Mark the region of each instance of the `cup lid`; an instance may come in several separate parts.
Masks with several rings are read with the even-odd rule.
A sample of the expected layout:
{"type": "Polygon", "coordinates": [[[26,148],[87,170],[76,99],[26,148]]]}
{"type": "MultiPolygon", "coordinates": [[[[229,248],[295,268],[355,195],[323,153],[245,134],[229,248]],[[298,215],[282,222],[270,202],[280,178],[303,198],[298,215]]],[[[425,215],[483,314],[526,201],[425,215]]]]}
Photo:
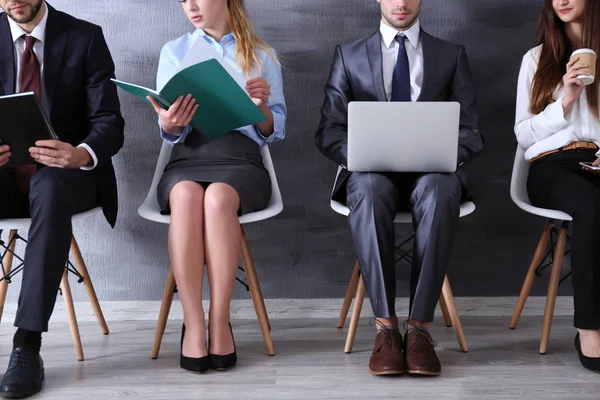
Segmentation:
{"type": "Polygon", "coordinates": [[[587,48],[583,48],[577,50],[572,53],[571,58],[579,54],[590,53],[596,55],[595,51],[591,49],[587,48]]]}

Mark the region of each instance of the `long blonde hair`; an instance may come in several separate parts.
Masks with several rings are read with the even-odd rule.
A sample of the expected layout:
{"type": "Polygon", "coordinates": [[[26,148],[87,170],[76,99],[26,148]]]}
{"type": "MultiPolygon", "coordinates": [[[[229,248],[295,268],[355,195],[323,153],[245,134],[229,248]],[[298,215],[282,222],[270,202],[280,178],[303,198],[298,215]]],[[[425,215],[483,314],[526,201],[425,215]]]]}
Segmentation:
{"type": "Polygon", "coordinates": [[[246,75],[250,75],[254,72],[263,70],[263,66],[257,54],[257,50],[262,50],[272,57],[279,63],[277,56],[270,46],[256,34],[243,0],[227,0],[227,4],[230,16],[230,23],[233,34],[236,40],[236,61],[246,75]]]}

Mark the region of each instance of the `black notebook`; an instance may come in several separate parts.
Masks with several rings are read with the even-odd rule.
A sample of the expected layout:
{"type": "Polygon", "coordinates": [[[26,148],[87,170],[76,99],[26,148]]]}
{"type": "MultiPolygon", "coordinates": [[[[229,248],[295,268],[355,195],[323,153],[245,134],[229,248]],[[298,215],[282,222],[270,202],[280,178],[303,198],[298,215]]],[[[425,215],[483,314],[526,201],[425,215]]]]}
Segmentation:
{"type": "Polygon", "coordinates": [[[36,95],[32,92],[25,92],[12,95],[0,96],[0,145],[10,145],[11,159],[4,167],[12,167],[36,163],[30,156],[29,148],[35,145],[35,141],[52,139],[59,140],[46,116],[36,95]]]}

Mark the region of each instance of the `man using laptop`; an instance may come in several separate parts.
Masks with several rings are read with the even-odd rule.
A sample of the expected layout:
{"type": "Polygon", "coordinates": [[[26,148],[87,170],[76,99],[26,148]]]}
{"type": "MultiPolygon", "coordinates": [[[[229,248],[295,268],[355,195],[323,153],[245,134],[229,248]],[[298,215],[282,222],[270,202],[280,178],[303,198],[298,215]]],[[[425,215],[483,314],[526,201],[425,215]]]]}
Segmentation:
{"type": "MultiPolygon", "coordinates": [[[[483,138],[479,131],[475,95],[464,47],[449,43],[426,33],[420,26],[418,19],[422,0],[378,0],[381,6],[382,20],[379,28],[373,35],[336,47],[322,110],[322,116],[316,136],[316,145],[324,155],[343,167],[336,181],[332,198],[347,204],[350,211],[348,218],[363,277],[377,322],[377,334],[369,366],[370,373],[377,375],[403,374],[440,375],[441,366],[434,350],[435,344],[428,331],[441,290],[449,262],[459,215],[461,199],[465,194],[463,165],[482,152],[483,138]],[[457,102],[461,105],[458,147],[457,171],[452,173],[351,172],[346,169],[348,154],[348,103],[356,101],[392,102],[457,102]],[[394,308],[396,291],[394,219],[397,211],[412,210],[416,234],[411,275],[410,311],[406,335],[402,338],[394,308]]],[[[403,120],[397,120],[398,135],[403,135],[403,120]]]]}
{"type": "MultiPolygon", "coordinates": [[[[121,116],[116,87],[110,80],[114,75],[114,64],[100,27],[58,11],[42,0],[0,0],[4,13],[0,14],[0,96],[23,92],[35,92],[60,140],[42,140],[28,150],[36,164],[0,170],[0,218],[32,217],[24,260],[23,278],[15,322],[16,331],[8,367],[0,385],[0,396],[13,398],[30,396],[41,390],[44,370],[40,353],[42,332],[46,332],[68,256],[72,235],[71,217],[102,204],[107,221],[114,226],[117,213],[117,191],[115,175],[111,159],[123,145],[124,122],[121,116]]],[[[0,142],[0,166],[7,163],[11,155],[10,147],[0,142]]]]}

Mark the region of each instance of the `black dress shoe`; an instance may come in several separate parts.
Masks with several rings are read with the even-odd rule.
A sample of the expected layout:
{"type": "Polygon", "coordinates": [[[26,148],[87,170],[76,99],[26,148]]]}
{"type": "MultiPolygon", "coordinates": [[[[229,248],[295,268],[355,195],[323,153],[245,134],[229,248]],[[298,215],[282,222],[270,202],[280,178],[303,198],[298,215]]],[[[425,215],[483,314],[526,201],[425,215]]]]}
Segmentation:
{"type": "MultiPolygon", "coordinates": [[[[229,324],[230,329],[233,343],[234,347],[234,352],[226,355],[218,355],[209,353],[210,363],[211,367],[216,370],[220,371],[224,371],[228,370],[232,368],[236,365],[237,361],[236,349],[235,342],[232,329],[231,324],[229,324]]],[[[209,350],[210,348],[210,335],[209,337],[209,350]]]]}
{"type": "Polygon", "coordinates": [[[210,367],[209,355],[199,358],[195,358],[185,357],[182,352],[183,342],[185,334],[185,323],[182,327],[181,342],[181,346],[180,367],[189,371],[197,373],[203,373],[207,371],[210,367]]]}
{"type": "Polygon", "coordinates": [[[7,370],[0,385],[0,396],[7,398],[22,398],[31,396],[39,392],[42,388],[42,382],[44,379],[44,372],[43,361],[39,353],[20,347],[16,347],[12,352],[7,370]]]}
{"type": "Polygon", "coordinates": [[[600,372],[600,358],[596,358],[588,357],[584,355],[581,348],[580,336],[578,332],[575,338],[575,347],[578,353],[581,364],[586,368],[592,371],[596,372],[600,372]]]}

